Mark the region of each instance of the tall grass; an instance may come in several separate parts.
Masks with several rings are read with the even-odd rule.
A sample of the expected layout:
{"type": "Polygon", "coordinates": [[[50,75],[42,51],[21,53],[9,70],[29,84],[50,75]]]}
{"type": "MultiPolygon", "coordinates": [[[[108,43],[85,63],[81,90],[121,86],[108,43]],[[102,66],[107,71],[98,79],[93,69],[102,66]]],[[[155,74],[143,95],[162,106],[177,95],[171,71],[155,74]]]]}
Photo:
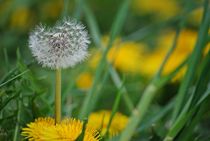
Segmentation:
{"type": "MultiPolygon", "coordinates": [[[[69,95],[75,98],[75,108],[71,107],[76,111],[74,117],[78,116],[80,119],[85,120],[89,116],[91,112],[95,111],[100,102],[103,93],[102,90],[106,87],[108,79],[115,85],[113,86],[117,91],[114,96],[114,101],[111,105],[111,117],[108,123],[107,128],[109,129],[114,116],[119,109],[121,104],[125,107],[124,112],[128,114],[129,120],[124,130],[115,138],[110,139],[107,130],[103,141],[113,140],[120,141],[145,140],[149,140],[148,132],[144,133],[149,129],[153,129],[152,125],[159,122],[165,132],[157,135],[156,141],[162,140],[167,141],[193,141],[195,137],[200,138],[194,132],[194,130],[204,118],[204,113],[209,113],[210,99],[210,73],[209,69],[210,63],[210,51],[205,55],[202,54],[209,44],[210,6],[209,0],[205,0],[202,6],[204,9],[202,21],[199,27],[198,37],[193,51],[177,68],[167,75],[162,75],[165,66],[171,55],[176,48],[179,36],[183,28],[187,26],[186,21],[188,14],[193,11],[196,6],[192,5],[191,1],[185,1],[185,8],[181,16],[177,16],[167,21],[150,25],[140,29],[122,38],[123,41],[133,41],[140,40],[152,34],[155,29],[160,30],[172,24],[176,23],[176,33],[172,44],[156,73],[141,93],[138,100],[133,100],[125,83],[127,78],[122,76],[108,60],[107,57],[110,50],[113,46],[115,40],[121,33],[124,28],[132,1],[128,0],[123,0],[119,6],[112,24],[109,31],[109,41],[105,47],[102,40],[102,32],[89,2],[84,0],[79,0],[75,2],[75,8],[72,16],[78,19],[84,18],[87,24],[94,45],[98,47],[102,50],[102,55],[96,68],[92,86],[89,90],[79,96],[69,95]],[[187,70],[175,96],[155,113],[150,116],[147,111],[154,105],[153,101],[158,95],[160,90],[170,83],[174,77],[178,74],[183,67],[187,67],[187,70]]],[[[38,70],[34,68],[34,61],[26,64],[18,49],[17,56],[16,66],[9,70],[9,57],[6,49],[4,49],[4,60],[6,69],[8,70],[0,80],[0,140],[11,140],[16,141],[21,140],[20,132],[22,127],[35,118],[41,116],[52,115],[52,104],[45,97],[49,90],[45,88],[39,83],[44,78],[37,78],[34,72],[38,70]],[[14,125],[8,124],[13,122],[14,125]]],[[[75,91],[70,90],[74,85],[74,80],[70,86],[66,86],[62,98],[62,102],[65,108],[69,106],[65,101],[69,92],[74,93],[75,91]]],[[[64,0],[64,8],[61,16],[64,17],[70,15],[68,8],[70,1],[64,0]]],[[[70,77],[76,79],[75,73],[78,74],[84,67],[80,67],[74,71],[67,70],[67,74],[71,73],[70,77]]],[[[70,117],[70,112],[62,109],[63,114],[65,111],[70,117]]],[[[51,85],[51,90],[55,87],[51,85]]],[[[208,121],[210,116],[207,114],[208,121]]],[[[59,80],[62,78],[59,75],[59,80]]]]}

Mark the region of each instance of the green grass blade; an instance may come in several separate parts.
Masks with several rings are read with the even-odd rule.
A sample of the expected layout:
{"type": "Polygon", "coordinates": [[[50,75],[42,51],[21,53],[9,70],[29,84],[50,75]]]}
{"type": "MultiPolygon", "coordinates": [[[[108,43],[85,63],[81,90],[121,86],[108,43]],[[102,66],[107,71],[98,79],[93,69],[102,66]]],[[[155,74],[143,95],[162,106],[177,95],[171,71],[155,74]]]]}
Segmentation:
{"type": "Polygon", "coordinates": [[[104,85],[107,80],[107,79],[109,75],[108,71],[106,71],[103,73],[103,77],[102,75],[101,81],[95,89],[94,92],[94,98],[93,96],[90,104],[89,102],[89,108],[88,106],[89,110],[88,108],[89,111],[86,111],[89,113],[95,109],[93,108],[97,106],[96,105],[101,95],[100,91],[104,85]]]}
{"type": "Polygon", "coordinates": [[[82,7],[85,2],[85,0],[76,0],[76,8],[74,12],[74,18],[79,19],[81,16],[81,12],[82,14],[83,7],[82,7]]]}
{"type": "Polygon", "coordinates": [[[5,62],[5,67],[8,72],[9,69],[9,62],[8,53],[6,48],[3,49],[5,62]]]}
{"type": "Polygon", "coordinates": [[[22,95],[20,92],[19,97],[19,99],[17,99],[17,112],[16,123],[13,137],[13,141],[18,141],[20,137],[20,130],[21,126],[20,128],[21,117],[22,105],[22,95]]]}
{"type": "Polygon", "coordinates": [[[189,88],[191,85],[193,81],[195,74],[197,66],[199,63],[200,58],[201,60],[203,48],[205,47],[206,39],[207,36],[208,38],[208,31],[210,23],[210,18],[209,1],[207,0],[205,0],[204,6],[205,6],[203,14],[203,19],[200,28],[197,41],[189,62],[189,66],[185,75],[183,82],[182,82],[177,96],[175,108],[173,114],[173,120],[177,117],[180,111],[184,101],[187,97],[189,97],[187,93],[189,88]]]}
{"type": "Polygon", "coordinates": [[[0,111],[3,110],[4,107],[12,100],[18,97],[19,95],[20,94],[15,94],[11,96],[3,103],[1,103],[0,107],[0,111]]]}
{"type": "Polygon", "coordinates": [[[177,45],[179,35],[181,31],[181,27],[179,27],[176,31],[176,33],[172,44],[171,49],[170,47],[161,65],[159,70],[158,71],[156,75],[156,77],[160,78],[161,76],[161,74],[163,70],[165,65],[166,65],[167,61],[168,60],[175,49],[177,45]]]}
{"type": "Polygon", "coordinates": [[[208,86],[208,88],[205,93],[199,100],[197,103],[198,104],[202,103],[210,94],[210,86],[208,86]]]}
{"type": "Polygon", "coordinates": [[[120,141],[129,141],[132,135],[134,134],[135,130],[145,114],[152,100],[153,99],[156,92],[167,83],[178,73],[180,69],[182,69],[185,64],[186,64],[187,60],[188,59],[186,59],[172,72],[166,76],[162,77],[158,79],[153,80],[146,88],[142,95],[142,97],[139,102],[136,108],[133,112],[129,120],[128,125],[124,131],[123,130],[122,134],[120,138],[120,141]]]}
{"type": "MultiPolygon", "coordinates": [[[[142,95],[142,96],[132,114],[129,120],[128,126],[126,128],[123,132],[120,138],[120,141],[129,141],[134,133],[138,125],[142,120],[150,104],[153,99],[155,94],[159,88],[163,87],[165,84],[165,83],[169,81],[170,75],[172,75],[176,74],[178,69],[175,70],[175,74],[174,72],[166,77],[161,78],[160,76],[161,72],[165,65],[168,59],[172,53],[176,46],[177,40],[182,27],[183,27],[184,23],[183,21],[180,21],[178,29],[172,46],[171,45],[171,49],[169,49],[159,69],[156,74],[153,78],[149,85],[148,85],[142,95]]],[[[183,19],[184,17],[180,18],[183,19]]],[[[182,64],[181,65],[182,67],[182,64]]]]}
{"type": "Polygon", "coordinates": [[[85,4],[84,7],[84,11],[86,20],[88,24],[92,38],[93,38],[94,42],[97,47],[101,47],[102,49],[101,39],[101,35],[99,30],[98,25],[93,14],[91,10],[87,4],[85,4]]]}
{"type": "MultiPolygon", "coordinates": [[[[190,120],[195,112],[196,112],[200,105],[204,103],[203,102],[199,102],[202,97],[203,94],[204,96],[207,89],[208,91],[208,86],[210,79],[210,74],[209,70],[210,62],[210,52],[206,57],[203,63],[205,65],[202,65],[202,70],[201,75],[196,86],[196,88],[190,96],[189,100],[188,100],[183,109],[179,115],[177,119],[174,124],[173,124],[166,137],[165,136],[165,141],[170,141],[174,139],[175,137],[180,131],[183,128],[187,121],[191,121],[190,120]]],[[[204,101],[208,98],[206,97],[203,101],[204,101]]]]}
{"type": "Polygon", "coordinates": [[[148,109],[149,106],[155,94],[158,89],[153,80],[146,88],[142,95],[142,96],[136,107],[136,109],[134,109],[132,114],[124,131],[123,131],[119,141],[129,141],[134,133],[137,127],[142,120],[143,117],[148,109]]]}
{"type": "Polygon", "coordinates": [[[18,69],[17,68],[16,66],[15,68],[11,69],[6,75],[1,78],[0,82],[1,84],[8,80],[9,78],[10,80],[10,77],[16,73],[18,69]]]}
{"type": "Polygon", "coordinates": [[[198,125],[198,124],[202,118],[205,113],[206,112],[208,111],[209,103],[209,99],[205,101],[196,113],[196,115],[194,115],[192,120],[189,121],[191,122],[189,122],[187,127],[184,128],[179,136],[178,140],[181,141],[188,141],[191,136],[193,133],[193,131],[196,125],[198,125]]]}
{"type": "Polygon", "coordinates": [[[96,88],[101,76],[105,66],[106,66],[106,56],[110,48],[111,48],[115,38],[119,34],[121,30],[126,17],[126,13],[127,13],[130,1],[128,0],[124,0],[117,14],[117,15],[116,19],[111,29],[110,39],[106,49],[105,50],[102,55],[102,57],[97,68],[96,73],[93,84],[92,88],[91,88],[86,97],[82,106],[81,112],[79,116],[81,118],[87,117],[90,111],[88,106],[90,102],[96,102],[91,100],[94,95],[95,88],[96,88]]]}
{"type": "Polygon", "coordinates": [[[117,88],[120,89],[122,87],[123,99],[125,102],[127,108],[130,113],[131,113],[134,108],[134,105],[129,96],[127,90],[125,86],[122,86],[121,87],[122,81],[123,80],[121,80],[119,75],[115,69],[110,65],[109,70],[110,74],[112,77],[114,83],[117,88]]]}
{"type": "MultiPolygon", "coordinates": [[[[155,33],[161,32],[164,29],[168,27],[172,27],[170,26],[178,23],[176,22],[178,22],[190,13],[197,9],[201,8],[201,6],[199,5],[193,5],[189,7],[181,14],[171,18],[165,21],[161,22],[154,23],[146,26],[142,28],[136,30],[128,35],[124,37],[123,36],[123,41],[127,41],[131,40],[134,41],[138,41],[143,39],[155,33]]],[[[183,26],[183,24],[179,24],[179,26],[183,26]]]]}
{"type": "MultiPolygon", "coordinates": [[[[87,5],[85,6],[84,7],[84,8],[86,19],[88,23],[88,25],[90,28],[91,34],[93,38],[95,44],[99,47],[103,49],[104,48],[101,42],[101,35],[99,31],[98,26],[92,12],[87,5]]],[[[119,75],[115,69],[110,63],[109,65],[109,71],[112,79],[116,87],[119,89],[121,86],[122,81],[119,75]]],[[[123,86],[123,99],[125,102],[126,106],[130,113],[131,111],[132,113],[132,109],[134,108],[134,106],[129,96],[128,95],[126,87],[123,86]]]]}
{"type": "Polygon", "coordinates": [[[63,0],[64,5],[63,3],[64,6],[62,14],[62,17],[66,17],[68,14],[68,12],[69,0],[63,0]]]}
{"type": "Polygon", "coordinates": [[[150,127],[155,123],[161,119],[167,114],[168,114],[170,110],[172,110],[173,107],[175,102],[174,99],[173,100],[169,102],[166,106],[161,109],[160,112],[154,114],[154,116],[151,116],[151,118],[144,121],[141,126],[137,129],[137,133],[140,132],[141,132],[150,127]]]}
{"type": "Polygon", "coordinates": [[[15,76],[4,82],[0,84],[0,88],[14,80],[20,77],[26,73],[29,72],[29,69],[26,70],[19,74],[15,76]]]}
{"type": "Polygon", "coordinates": [[[174,40],[172,47],[171,45],[171,49],[169,49],[159,69],[156,74],[153,78],[149,85],[148,85],[142,95],[142,96],[132,114],[127,127],[126,128],[123,132],[120,138],[120,141],[129,141],[134,133],[138,125],[142,120],[150,104],[153,99],[155,94],[159,88],[163,87],[170,79],[168,78],[172,78],[177,72],[185,63],[183,63],[175,69],[175,71],[165,77],[160,77],[160,74],[162,70],[165,65],[167,60],[172,53],[176,46],[177,39],[180,31],[181,29],[181,27],[180,26],[175,37],[175,42],[174,40]]]}
{"type": "MultiPolygon", "coordinates": [[[[107,137],[108,139],[109,135],[109,130],[113,119],[115,114],[116,114],[119,107],[120,102],[122,94],[123,94],[122,91],[122,89],[120,89],[119,88],[118,92],[117,96],[116,96],[114,104],[112,110],[111,115],[109,121],[107,125],[106,134],[105,132],[105,137],[107,137]]],[[[121,84],[121,88],[122,88],[123,84],[121,84]]]]}

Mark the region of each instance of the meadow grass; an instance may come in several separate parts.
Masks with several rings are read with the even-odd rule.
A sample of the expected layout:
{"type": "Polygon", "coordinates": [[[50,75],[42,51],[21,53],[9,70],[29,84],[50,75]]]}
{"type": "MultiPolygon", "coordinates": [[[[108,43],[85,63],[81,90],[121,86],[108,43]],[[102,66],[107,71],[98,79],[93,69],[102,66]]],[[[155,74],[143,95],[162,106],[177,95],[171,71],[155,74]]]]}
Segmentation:
{"type": "MultiPolygon", "coordinates": [[[[181,14],[170,19],[159,23],[154,23],[138,30],[128,35],[122,37],[122,41],[138,41],[152,34],[154,29],[160,31],[168,26],[174,25],[176,31],[172,45],[168,50],[159,68],[151,79],[145,84],[143,89],[138,94],[138,99],[133,100],[128,86],[125,79],[129,79],[126,75],[122,74],[115,68],[114,64],[107,59],[109,52],[113,47],[116,39],[120,36],[126,22],[132,1],[128,0],[121,1],[111,26],[109,32],[109,37],[108,42],[105,46],[102,40],[103,35],[98,22],[88,1],[82,0],[75,1],[75,7],[72,16],[79,20],[83,17],[86,22],[93,44],[102,52],[100,60],[95,69],[92,86],[86,91],[80,92],[71,90],[75,87],[74,82],[78,75],[86,68],[83,64],[77,68],[70,70],[64,70],[62,75],[57,71],[57,77],[59,84],[57,88],[59,94],[62,90],[62,98],[54,98],[61,102],[62,109],[58,113],[67,116],[77,117],[87,123],[87,119],[89,115],[101,106],[100,101],[103,96],[103,92],[107,86],[107,83],[112,83],[115,91],[112,97],[113,102],[108,104],[110,108],[111,114],[104,137],[100,140],[107,141],[123,141],[148,140],[152,136],[151,140],[158,141],[197,141],[195,140],[207,141],[210,139],[209,135],[200,137],[200,135],[194,132],[197,127],[204,135],[210,130],[209,127],[202,130],[202,123],[204,119],[209,120],[210,82],[210,73],[209,69],[210,63],[210,51],[203,55],[204,50],[206,49],[209,43],[210,9],[209,0],[205,0],[202,6],[204,10],[201,23],[198,30],[198,37],[194,48],[191,54],[175,69],[167,75],[163,75],[163,71],[170,57],[176,49],[181,32],[187,25],[187,15],[199,6],[193,4],[188,0],[184,0],[184,10],[181,14]],[[154,99],[159,95],[164,96],[160,91],[170,84],[173,79],[184,67],[188,67],[177,89],[177,93],[164,105],[159,107],[154,113],[148,113],[152,106],[158,106],[154,103],[154,99]],[[118,111],[123,111],[129,118],[124,130],[115,137],[111,138],[108,133],[115,115],[118,111]],[[74,103],[68,103],[67,99],[73,99],[74,103]],[[157,128],[162,128],[160,133],[157,128]],[[65,78],[68,74],[71,78],[65,78]],[[159,126],[153,127],[154,123],[159,126]],[[62,87],[60,89],[61,83],[62,78],[62,87]],[[152,132],[148,132],[151,128],[152,132]]],[[[53,116],[54,97],[47,94],[54,92],[54,85],[49,83],[54,79],[53,73],[49,71],[39,71],[43,68],[37,68],[33,60],[26,64],[19,50],[16,51],[17,58],[15,67],[11,68],[9,56],[6,49],[3,49],[5,69],[6,71],[0,81],[0,140],[12,140],[14,141],[23,140],[20,134],[22,127],[36,118],[43,116],[53,116]],[[45,78],[38,78],[40,72],[45,78]],[[10,122],[15,124],[11,126],[10,122]]],[[[64,0],[64,6],[61,17],[65,17],[70,15],[68,8],[70,1],[64,0]]],[[[78,140],[83,140],[85,130],[83,126],[83,131],[78,140]]],[[[62,117],[57,116],[58,123],[62,117]]]]}

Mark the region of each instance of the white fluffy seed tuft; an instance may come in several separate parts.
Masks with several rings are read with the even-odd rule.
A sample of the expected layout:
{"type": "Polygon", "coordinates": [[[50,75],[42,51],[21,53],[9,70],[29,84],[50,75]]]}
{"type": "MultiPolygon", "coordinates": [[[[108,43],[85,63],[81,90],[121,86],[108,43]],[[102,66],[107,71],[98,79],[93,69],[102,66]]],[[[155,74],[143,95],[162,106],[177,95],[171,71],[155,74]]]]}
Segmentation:
{"type": "Polygon", "coordinates": [[[30,34],[29,39],[29,47],[32,51],[32,55],[37,59],[38,63],[42,65],[44,67],[48,67],[52,69],[65,68],[72,67],[78,63],[84,60],[88,55],[87,49],[90,42],[88,34],[83,25],[74,20],[70,19],[65,19],[62,21],[57,23],[54,27],[50,28],[47,28],[41,24],[35,28],[35,30],[30,34]]]}

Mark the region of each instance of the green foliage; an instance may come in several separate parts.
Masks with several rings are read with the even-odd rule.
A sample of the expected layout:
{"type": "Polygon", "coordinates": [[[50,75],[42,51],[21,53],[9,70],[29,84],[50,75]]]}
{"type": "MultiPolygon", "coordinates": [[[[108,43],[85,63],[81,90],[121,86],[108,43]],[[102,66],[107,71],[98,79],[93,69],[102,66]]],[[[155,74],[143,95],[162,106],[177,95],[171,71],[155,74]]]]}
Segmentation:
{"type": "MultiPolygon", "coordinates": [[[[68,0],[61,1],[62,5],[61,10],[56,12],[59,16],[51,17],[45,13],[37,12],[42,10],[48,12],[38,7],[52,2],[30,1],[23,1],[19,0],[12,3],[7,10],[1,13],[0,28],[3,32],[0,45],[0,68],[0,136],[0,141],[15,141],[24,140],[21,136],[21,129],[38,117],[54,116],[54,72],[40,67],[33,61],[28,49],[27,44],[29,29],[39,22],[44,21],[49,24],[53,24],[57,19],[70,15],[87,23],[87,28],[91,36],[92,46],[92,50],[98,50],[101,54],[97,67],[93,69],[86,62],[79,65],[74,68],[64,70],[62,76],[62,115],[69,117],[78,117],[86,122],[90,113],[97,110],[110,109],[111,113],[107,128],[111,128],[111,123],[116,112],[125,113],[129,118],[128,124],[120,134],[112,138],[108,136],[108,129],[102,141],[106,141],[170,141],[174,140],[179,141],[208,141],[210,138],[209,134],[210,130],[209,124],[210,116],[210,111],[208,107],[210,106],[210,51],[204,53],[209,47],[210,5],[208,0],[200,2],[187,0],[180,0],[181,12],[176,15],[165,20],[158,20],[149,14],[139,16],[132,12],[133,1],[127,0],[108,0],[104,3],[112,5],[110,11],[116,11],[116,13],[109,13],[109,7],[98,7],[96,0],[84,1],[86,0],[78,0],[73,2],[68,0]],[[165,29],[175,29],[175,35],[170,47],[162,61],[162,63],[152,78],[147,78],[144,74],[124,72],[115,66],[108,58],[110,50],[115,47],[115,42],[120,36],[122,43],[127,41],[144,43],[149,46],[148,51],[157,49],[154,46],[159,35],[165,29]],[[182,31],[186,28],[190,28],[198,32],[198,37],[192,53],[179,65],[171,72],[166,75],[162,73],[168,62],[179,44],[179,39],[182,31]],[[11,13],[17,8],[23,6],[33,9],[31,14],[35,21],[24,29],[18,28],[13,29],[9,27],[11,13]],[[79,75],[87,71],[91,72],[93,76],[93,82],[91,87],[87,89],[82,89],[77,86],[77,80],[79,75]],[[193,11],[200,8],[204,9],[202,21],[198,26],[191,24],[188,19],[193,11]],[[173,80],[184,68],[187,69],[183,78],[174,83],[173,80]],[[110,19],[101,20],[100,13],[108,12],[110,19]],[[108,34],[108,41],[105,45],[102,38],[104,34],[108,34]]],[[[79,140],[83,139],[85,126],[83,132],[80,136],[79,140]]],[[[137,63],[146,60],[136,60],[137,63]]]]}

